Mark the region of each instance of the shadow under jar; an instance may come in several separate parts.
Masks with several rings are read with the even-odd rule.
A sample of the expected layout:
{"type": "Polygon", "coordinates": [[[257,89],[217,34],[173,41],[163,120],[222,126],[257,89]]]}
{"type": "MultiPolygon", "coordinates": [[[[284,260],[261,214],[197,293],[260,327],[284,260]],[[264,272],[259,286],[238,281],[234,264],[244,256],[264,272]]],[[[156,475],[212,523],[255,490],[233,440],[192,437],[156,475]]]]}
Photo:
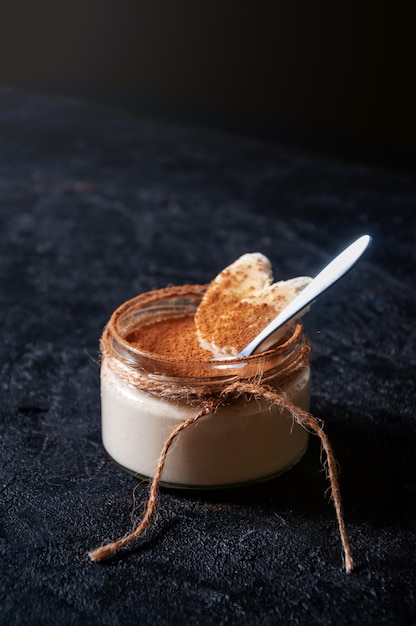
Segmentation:
{"type": "MultiPolygon", "coordinates": [[[[150,324],[159,322],[162,333],[164,320],[194,315],[206,287],[197,285],[162,289],[142,294],[122,304],[112,315],[104,331],[101,342],[102,357],[101,368],[102,437],[104,446],[111,457],[127,471],[141,477],[153,477],[165,442],[176,427],[198,411],[204,403],[216,398],[231,384],[250,382],[261,388],[270,388],[304,411],[309,409],[310,391],[309,343],[300,323],[294,324],[287,336],[272,349],[243,358],[229,358],[221,360],[183,358],[180,352],[172,359],[139,349],[129,339],[133,333],[145,333],[150,324]]],[[[161,484],[165,486],[200,489],[233,486],[271,478],[288,469],[298,462],[306,450],[308,442],[308,432],[294,419],[289,409],[241,392],[227,396],[214,412],[205,415],[180,432],[168,452],[163,470],[161,484]]]]}

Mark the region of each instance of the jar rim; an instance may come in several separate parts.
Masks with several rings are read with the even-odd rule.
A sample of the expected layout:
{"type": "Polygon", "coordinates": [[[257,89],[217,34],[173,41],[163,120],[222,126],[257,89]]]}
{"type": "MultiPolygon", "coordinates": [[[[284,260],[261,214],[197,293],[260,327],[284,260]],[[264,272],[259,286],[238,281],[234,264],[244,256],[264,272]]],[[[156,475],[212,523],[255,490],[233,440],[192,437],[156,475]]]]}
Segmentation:
{"type": "Polygon", "coordinates": [[[126,335],[146,320],[155,321],[155,316],[161,320],[173,315],[188,315],[195,311],[198,304],[207,288],[207,285],[195,285],[172,286],[143,293],[121,304],[112,314],[103,335],[111,354],[133,368],[140,369],[151,375],[158,375],[197,379],[216,376],[223,378],[227,376],[248,378],[282,366],[288,359],[292,359],[298,348],[307,342],[302,323],[296,322],[282,341],[267,350],[244,357],[230,357],[192,360],[163,356],[137,348],[126,340],[126,335]]]}

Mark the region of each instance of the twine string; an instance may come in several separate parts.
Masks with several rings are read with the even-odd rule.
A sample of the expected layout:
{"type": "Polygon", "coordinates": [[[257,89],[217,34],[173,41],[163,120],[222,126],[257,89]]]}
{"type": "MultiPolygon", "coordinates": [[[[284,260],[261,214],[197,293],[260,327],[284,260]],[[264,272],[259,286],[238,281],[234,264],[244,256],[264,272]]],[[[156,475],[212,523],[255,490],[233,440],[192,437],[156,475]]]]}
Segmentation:
{"type": "Polygon", "coordinates": [[[331,494],[335,509],[343,552],[345,571],[350,574],[354,568],[351,548],[346,529],[342,507],[336,459],[328,438],[323,429],[323,423],[308,412],[303,410],[296,406],[283,395],[266,386],[241,380],[226,386],[216,398],[205,399],[199,409],[186,420],[176,426],[167,439],[161,452],[155,473],[150,485],[146,511],[141,521],[133,531],[118,540],[106,544],[88,553],[91,560],[97,562],[107,559],[142,535],[149,527],[155,515],[160,488],[160,484],[167,455],[172,444],[182,431],[194,424],[205,415],[215,412],[220,405],[232,398],[235,399],[244,394],[248,394],[258,399],[265,399],[272,405],[277,405],[282,410],[287,409],[292,417],[306,429],[319,437],[326,457],[327,475],[330,485],[331,494]]]}
{"type": "Polygon", "coordinates": [[[302,426],[316,435],[320,438],[321,445],[326,457],[327,474],[330,484],[331,496],[333,501],[337,519],[340,537],[343,549],[344,559],[344,565],[347,573],[351,573],[354,569],[354,564],[351,547],[346,529],[342,506],[340,489],[339,485],[337,464],[333,450],[328,438],[323,428],[323,422],[308,412],[297,407],[285,397],[266,387],[260,387],[247,383],[242,385],[235,384],[236,389],[252,394],[254,397],[267,399],[270,403],[287,409],[293,418],[302,426]]]}

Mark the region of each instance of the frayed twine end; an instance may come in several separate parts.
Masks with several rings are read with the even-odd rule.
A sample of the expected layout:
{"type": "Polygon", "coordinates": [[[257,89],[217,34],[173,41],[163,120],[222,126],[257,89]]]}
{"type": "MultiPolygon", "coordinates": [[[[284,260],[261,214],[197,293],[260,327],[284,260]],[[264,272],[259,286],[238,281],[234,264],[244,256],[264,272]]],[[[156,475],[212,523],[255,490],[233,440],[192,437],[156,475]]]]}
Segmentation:
{"type": "Polygon", "coordinates": [[[345,554],[345,569],[347,574],[349,574],[353,572],[355,568],[355,565],[351,555],[349,551],[348,553],[345,554]]]}
{"type": "Polygon", "coordinates": [[[99,562],[105,560],[114,554],[115,550],[114,544],[108,544],[103,546],[92,551],[88,552],[88,555],[93,562],[99,562]]]}

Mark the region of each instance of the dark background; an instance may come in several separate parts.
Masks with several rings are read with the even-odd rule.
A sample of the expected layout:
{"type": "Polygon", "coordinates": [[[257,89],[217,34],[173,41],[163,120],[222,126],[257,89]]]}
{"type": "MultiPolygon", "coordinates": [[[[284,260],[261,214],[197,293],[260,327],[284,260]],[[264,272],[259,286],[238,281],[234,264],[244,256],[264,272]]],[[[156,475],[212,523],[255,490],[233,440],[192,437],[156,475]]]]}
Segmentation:
{"type": "Polygon", "coordinates": [[[290,626],[414,626],[416,622],[416,414],[416,304],[414,282],[416,259],[416,179],[408,173],[414,166],[414,11],[410,4],[318,3],[164,2],[18,2],[0,8],[0,626],[91,625],[290,626]],[[113,309],[136,294],[169,284],[204,283],[245,251],[261,251],[271,259],[276,278],[317,273],[338,251],[365,231],[373,236],[373,244],[357,268],[325,294],[304,320],[313,348],[312,414],[323,420],[338,462],[346,523],[357,567],[350,577],[344,573],[335,517],[316,437],[294,470],[260,486],[198,494],[164,489],[159,502],[157,522],[137,544],[104,564],[92,564],[86,552],[125,533],[139,519],[148,497],[148,487],[122,471],[105,455],[100,434],[99,337],[113,309]]]}
{"type": "Polygon", "coordinates": [[[414,169],[416,138],[414,81],[415,49],[414,31],[416,10],[414,2],[234,2],[178,0],[161,0],[125,2],[91,0],[84,2],[15,2],[0,11],[0,85],[98,102],[154,117],[214,127],[385,167],[406,170],[414,169]]]}

